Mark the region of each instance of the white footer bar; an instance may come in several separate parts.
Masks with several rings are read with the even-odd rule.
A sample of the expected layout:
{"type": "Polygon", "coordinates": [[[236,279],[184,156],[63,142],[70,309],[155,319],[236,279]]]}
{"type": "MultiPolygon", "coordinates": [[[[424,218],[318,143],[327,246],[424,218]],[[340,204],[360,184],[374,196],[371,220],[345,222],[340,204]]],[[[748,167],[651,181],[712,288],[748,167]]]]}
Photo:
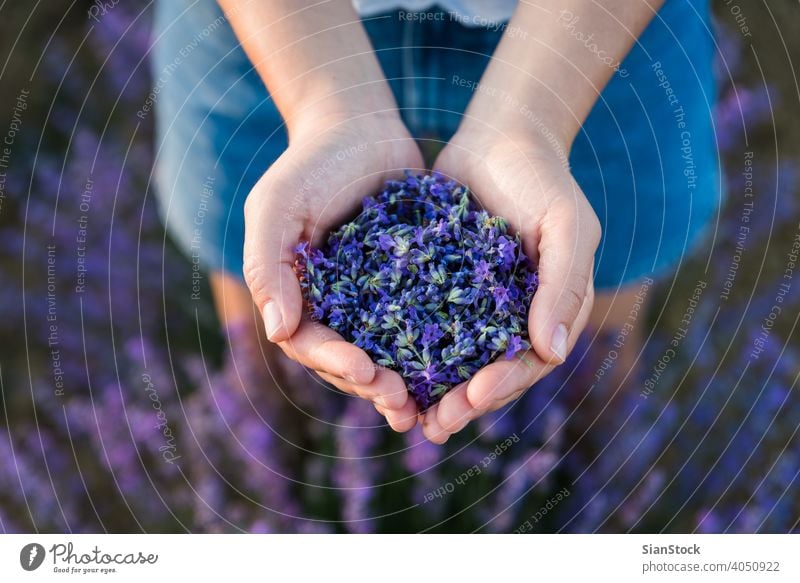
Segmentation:
{"type": "Polygon", "coordinates": [[[87,580],[117,582],[167,581],[173,578],[199,577],[198,582],[224,578],[225,583],[254,580],[267,581],[382,582],[391,581],[550,581],[555,580],[630,581],[800,582],[800,538],[792,535],[429,535],[0,535],[0,581],[72,581],[87,580]]]}

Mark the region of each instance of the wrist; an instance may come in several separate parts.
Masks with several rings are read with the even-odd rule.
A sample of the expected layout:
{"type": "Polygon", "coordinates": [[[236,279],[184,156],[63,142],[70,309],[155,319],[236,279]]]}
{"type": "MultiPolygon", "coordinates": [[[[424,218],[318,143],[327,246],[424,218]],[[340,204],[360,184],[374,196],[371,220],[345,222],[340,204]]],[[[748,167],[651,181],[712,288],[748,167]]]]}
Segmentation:
{"type": "Polygon", "coordinates": [[[544,111],[519,105],[514,111],[499,111],[495,107],[495,115],[488,117],[470,115],[462,121],[454,140],[461,143],[480,144],[487,153],[498,147],[506,148],[510,146],[525,152],[535,152],[544,157],[558,159],[563,165],[568,166],[568,161],[574,137],[573,133],[549,116],[544,111]]]}
{"type": "Polygon", "coordinates": [[[365,86],[359,86],[310,92],[301,100],[296,101],[291,109],[283,113],[290,141],[295,141],[308,137],[312,138],[322,132],[340,125],[351,124],[380,124],[389,127],[402,126],[400,115],[392,93],[385,81],[378,81],[365,86]]]}
{"type": "Polygon", "coordinates": [[[304,111],[298,113],[291,123],[287,120],[288,137],[291,145],[317,140],[326,132],[348,130],[350,135],[358,136],[365,141],[387,140],[407,136],[407,131],[396,107],[387,107],[383,109],[372,109],[352,108],[345,106],[340,107],[327,103],[325,107],[311,107],[304,111]]]}
{"type": "Polygon", "coordinates": [[[533,140],[546,135],[549,141],[557,141],[566,153],[570,150],[575,137],[580,128],[580,123],[567,104],[562,101],[559,96],[522,75],[501,75],[496,65],[488,81],[487,90],[476,96],[468,110],[468,118],[494,129],[499,132],[522,138],[527,135],[533,140]]]}

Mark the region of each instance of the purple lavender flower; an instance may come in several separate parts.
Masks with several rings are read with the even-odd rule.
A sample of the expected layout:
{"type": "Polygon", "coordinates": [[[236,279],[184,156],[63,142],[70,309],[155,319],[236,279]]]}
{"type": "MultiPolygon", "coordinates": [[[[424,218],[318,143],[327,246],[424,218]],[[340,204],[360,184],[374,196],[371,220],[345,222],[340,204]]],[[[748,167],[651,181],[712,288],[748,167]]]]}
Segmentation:
{"type": "Polygon", "coordinates": [[[506,358],[510,360],[518,352],[523,351],[523,342],[521,338],[516,335],[512,335],[509,339],[507,348],[506,349],[506,358]]]}
{"type": "Polygon", "coordinates": [[[405,180],[387,182],[384,191],[365,200],[361,215],[331,234],[324,249],[314,249],[304,242],[297,247],[298,259],[296,267],[311,314],[366,351],[380,365],[395,369],[407,380],[411,394],[423,411],[439,400],[450,387],[465,380],[504,352],[507,359],[530,347],[527,337],[527,309],[539,281],[520,248],[519,238],[510,237],[506,221],[477,208],[470,199],[469,190],[435,172],[431,175],[407,175],[405,180]]]}

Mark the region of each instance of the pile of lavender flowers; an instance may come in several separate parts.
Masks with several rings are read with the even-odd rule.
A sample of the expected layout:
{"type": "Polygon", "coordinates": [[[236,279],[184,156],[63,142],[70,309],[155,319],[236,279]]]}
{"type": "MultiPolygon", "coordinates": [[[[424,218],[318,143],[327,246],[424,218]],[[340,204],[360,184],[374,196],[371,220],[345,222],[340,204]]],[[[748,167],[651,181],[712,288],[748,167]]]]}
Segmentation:
{"type": "Polygon", "coordinates": [[[527,309],[539,282],[520,247],[519,237],[510,237],[506,221],[477,208],[469,197],[469,189],[437,173],[416,176],[408,171],[404,180],[387,181],[382,193],[364,200],[361,215],[331,234],[323,251],[302,243],[298,248],[297,270],[314,319],[318,319],[364,350],[380,365],[398,371],[406,380],[419,408],[423,411],[438,401],[450,387],[466,380],[503,352],[507,359],[530,347],[527,337],[527,309]]]}

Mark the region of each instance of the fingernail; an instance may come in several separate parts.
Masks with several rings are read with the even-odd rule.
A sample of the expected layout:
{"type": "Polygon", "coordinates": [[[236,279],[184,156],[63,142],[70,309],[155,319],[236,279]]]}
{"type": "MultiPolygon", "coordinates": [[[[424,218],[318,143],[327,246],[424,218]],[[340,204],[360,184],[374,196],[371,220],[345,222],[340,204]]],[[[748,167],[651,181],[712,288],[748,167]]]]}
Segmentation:
{"type": "Polygon", "coordinates": [[[352,374],[345,374],[344,379],[348,382],[352,384],[358,384],[356,379],[355,378],[352,374]]]}
{"type": "Polygon", "coordinates": [[[273,301],[268,301],[263,308],[263,317],[268,338],[272,339],[273,336],[279,331],[283,324],[280,310],[277,304],[273,301]]]}
{"type": "Polygon", "coordinates": [[[558,357],[562,361],[566,361],[567,348],[568,332],[566,326],[563,324],[559,324],[554,331],[551,340],[551,349],[558,357]]]}

